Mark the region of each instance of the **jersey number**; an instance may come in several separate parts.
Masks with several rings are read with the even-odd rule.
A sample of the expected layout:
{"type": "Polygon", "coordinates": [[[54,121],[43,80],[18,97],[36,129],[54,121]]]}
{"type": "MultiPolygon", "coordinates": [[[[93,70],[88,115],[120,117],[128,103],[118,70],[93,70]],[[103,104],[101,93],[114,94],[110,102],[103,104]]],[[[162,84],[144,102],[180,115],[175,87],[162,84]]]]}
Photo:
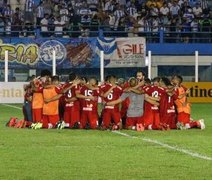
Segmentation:
{"type": "Polygon", "coordinates": [[[108,94],[107,98],[108,100],[112,100],[113,98],[113,94],[111,93],[109,94],[108,94]]]}
{"type": "Polygon", "coordinates": [[[68,93],[68,98],[71,98],[72,96],[71,90],[69,90],[68,93]]]}
{"type": "Polygon", "coordinates": [[[152,94],[152,97],[158,97],[159,94],[158,91],[154,91],[152,94]]]}
{"type": "Polygon", "coordinates": [[[92,96],[92,90],[86,90],[85,92],[85,96],[92,96]]]}

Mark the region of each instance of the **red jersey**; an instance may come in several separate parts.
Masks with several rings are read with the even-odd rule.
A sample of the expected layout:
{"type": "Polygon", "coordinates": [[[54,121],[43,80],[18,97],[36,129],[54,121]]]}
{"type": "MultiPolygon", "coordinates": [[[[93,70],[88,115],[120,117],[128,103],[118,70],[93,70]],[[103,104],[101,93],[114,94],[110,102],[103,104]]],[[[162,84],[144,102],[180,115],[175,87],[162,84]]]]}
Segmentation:
{"type": "MultiPolygon", "coordinates": [[[[105,103],[106,102],[109,102],[119,99],[123,91],[123,89],[121,87],[117,86],[108,94],[108,96],[104,98],[105,103]]],[[[104,85],[103,85],[101,89],[103,93],[105,93],[113,86],[110,84],[106,84],[104,85]]],[[[112,106],[105,106],[105,109],[117,109],[115,110],[119,109],[119,104],[112,106]]]]}
{"type": "Polygon", "coordinates": [[[97,112],[98,104],[98,102],[99,90],[92,90],[88,88],[88,87],[84,85],[84,87],[83,85],[80,89],[80,94],[81,94],[85,96],[94,96],[95,98],[95,100],[87,99],[81,99],[81,106],[82,110],[87,111],[93,111],[97,112]]]}
{"type": "MultiPolygon", "coordinates": [[[[76,97],[76,91],[79,91],[80,89],[79,85],[77,85],[73,87],[67,91],[64,95],[65,99],[70,99],[76,97]]],[[[66,107],[78,106],[80,109],[79,104],[79,100],[77,100],[70,102],[66,102],[65,104],[65,108],[66,107]]],[[[71,83],[66,83],[63,88],[64,89],[65,89],[71,86],[73,83],[69,82],[71,83]]]]}
{"type": "MultiPolygon", "coordinates": [[[[164,91],[164,89],[160,87],[156,86],[144,86],[143,89],[147,95],[151,96],[152,97],[156,97],[156,98],[161,96],[161,95],[164,91]]],[[[157,111],[159,110],[158,106],[153,105],[147,102],[147,105],[145,106],[149,106],[150,109],[150,106],[152,110],[156,110],[157,111]]]]}
{"type": "Polygon", "coordinates": [[[160,97],[160,112],[162,115],[171,113],[175,113],[175,108],[174,103],[176,99],[176,95],[175,94],[171,96],[167,94],[166,90],[165,88],[160,97]]]}

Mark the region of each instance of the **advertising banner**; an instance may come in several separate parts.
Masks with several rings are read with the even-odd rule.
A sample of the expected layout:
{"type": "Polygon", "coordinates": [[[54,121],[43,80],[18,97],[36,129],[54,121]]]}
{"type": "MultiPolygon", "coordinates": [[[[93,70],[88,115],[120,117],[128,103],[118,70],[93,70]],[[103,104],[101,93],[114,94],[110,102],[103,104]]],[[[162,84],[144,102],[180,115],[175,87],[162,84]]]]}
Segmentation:
{"type": "Polygon", "coordinates": [[[9,51],[9,68],[36,68],[43,69],[52,66],[53,50],[55,50],[56,54],[56,62],[57,68],[61,68],[65,69],[72,68],[99,68],[100,64],[100,50],[104,50],[105,56],[105,67],[137,67],[144,66],[145,48],[145,39],[140,37],[136,38],[114,38],[109,40],[102,38],[103,39],[95,38],[55,38],[51,39],[41,38],[4,38],[0,39],[0,68],[3,68],[4,64],[5,55],[5,51],[9,51]]]}
{"type": "Polygon", "coordinates": [[[143,67],[145,66],[146,46],[145,38],[139,37],[132,37],[130,38],[97,38],[97,52],[103,50],[105,54],[104,61],[105,59],[105,67],[143,67]]]}
{"type": "Polygon", "coordinates": [[[206,103],[211,103],[212,101],[212,82],[197,82],[199,83],[191,82],[186,82],[182,84],[185,86],[185,87],[190,89],[190,94],[189,92],[188,98],[189,102],[206,103]]]}
{"type": "Polygon", "coordinates": [[[0,103],[23,103],[24,101],[24,85],[28,83],[25,82],[10,82],[6,83],[4,82],[0,82],[0,103]]]}

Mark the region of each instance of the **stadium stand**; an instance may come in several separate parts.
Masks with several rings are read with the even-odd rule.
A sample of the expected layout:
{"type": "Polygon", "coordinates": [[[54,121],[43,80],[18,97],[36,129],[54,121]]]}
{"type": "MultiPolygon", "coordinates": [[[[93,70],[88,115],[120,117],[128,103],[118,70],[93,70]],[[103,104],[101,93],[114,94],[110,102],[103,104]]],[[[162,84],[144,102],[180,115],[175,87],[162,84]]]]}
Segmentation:
{"type": "Polygon", "coordinates": [[[211,31],[212,23],[212,12],[211,7],[212,3],[206,0],[136,0],[132,1],[126,0],[71,0],[73,1],[65,0],[0,0],[0,36],[15,37],[26,37],[33,36],[37,37],[41,36],[48,37],[97,37],[100,33],[106,36],[126,37],[143,36],[147,37],[147,42],[154,43],[161,43],[165,42],[174,43],[210,43],[212,35],[211,31]]]}

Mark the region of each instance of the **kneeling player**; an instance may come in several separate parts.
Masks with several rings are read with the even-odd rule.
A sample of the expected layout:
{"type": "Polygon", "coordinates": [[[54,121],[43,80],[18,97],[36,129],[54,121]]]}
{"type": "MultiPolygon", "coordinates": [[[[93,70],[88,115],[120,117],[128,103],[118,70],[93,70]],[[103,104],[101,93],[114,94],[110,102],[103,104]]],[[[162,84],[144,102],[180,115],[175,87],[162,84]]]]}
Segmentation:
{"type": "Polygon", "coordinates": [[[175,102],[177,109],[177,121],[178,121],[177,125],[178,129],[186,129],[195,128],[205,129],[205,127],[204,120],[202,119],[195,121],[191,120],[190,115],[191,111],[191,107],[187,100],[187,95],[189,92],[189,90],[183,86],[182,85],[183,78],[181,76],[177,75],[176,75],[172,77],[172,82],[175,86],[175,91],[177,95],[177,99],[175,102]]]}
{"type": "Polygon", "coordinates": [[[89,123],[89,127],[92,129],[96,129],[98,125],[98,100],[99,92],[96,78],[90,78],[88,84],[83,85],[80,89],[80,93],[77,94],[77,98],[80,98],[81,100],[81,110],[80,125],[80,129],[82,129],[86,128],[86,124],[89,123]]]}
{"type": "MultiPolygon", "coordinates": [[[[113,105],[118,104],[123,101],[127,98],[129,98],[129,106],[127,110],[126,128],[128,129],[137,130],[144,130],[144,128],[142,124],[143,122],[143,108],[145,95],[142,93],[144,92],[137,89],[132,88],[137,86],[137,82],[136,78],[131,78],[129,81],[130,88],[129,86],[128,91],[129,92],[124,92],[119,99],[116,100],[111,102],[107,102],[106,105],[113,105]]],[[[152,103],[159,104],[156,102],[151,101],[153,100],[148,99],[148,95],[146,95],[146,100],[152,103]]]]}

